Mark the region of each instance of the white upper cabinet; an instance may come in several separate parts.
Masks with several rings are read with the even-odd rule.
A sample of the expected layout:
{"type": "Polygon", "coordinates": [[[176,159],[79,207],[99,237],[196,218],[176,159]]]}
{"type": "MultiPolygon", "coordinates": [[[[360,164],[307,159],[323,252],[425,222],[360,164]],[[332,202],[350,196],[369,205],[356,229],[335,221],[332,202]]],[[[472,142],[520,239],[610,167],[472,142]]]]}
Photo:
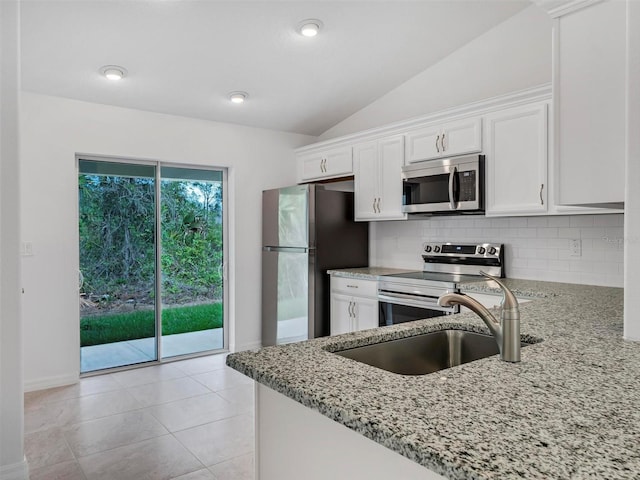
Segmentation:
{"type": "Polygon", "coordinates": [[[352,150],[350,146],[326,150],[322,150],[309,153],[302,153],[297,156],[298,168],[298,182],[301,183],[318,180],[351,176],[353,173],[352,150]]]}
{"type": "Polygon", "coordinates": [[[354,165],[355,220],[360,221],[405,219],[407,214],[402,213],[402,193],[403,185],[401,177],[401,170],[404,159],[404,137],[399,135],[379,140],[374,140],[353,146],[354,165]]]}
{"type": "Polygon", "coordinates": [[[482,118],[474,117],[444,124],[417,129],[406,134],[406,152],[405,163],[412,163],[442,157],[454,156],[482,151],[482,118]]]}
{"type": "Polygon", "coordinates": [[[485,116],[486,212],[487,216],[540,214],[547,211],[547,161],[548,157],[547,114],[547,103],[537,103],[503,110],[485,116]]]}
{"type": "Polygon", "coordinates": [[[624,202],[625,121],[626,17],[626,1],[613,0],[599,2],[555,19],[554,40],[554,98],[556,109],[556,146],[557,176],[556,203],[568,205],[600,205],[621,206],[615,203],[624,202]]]}

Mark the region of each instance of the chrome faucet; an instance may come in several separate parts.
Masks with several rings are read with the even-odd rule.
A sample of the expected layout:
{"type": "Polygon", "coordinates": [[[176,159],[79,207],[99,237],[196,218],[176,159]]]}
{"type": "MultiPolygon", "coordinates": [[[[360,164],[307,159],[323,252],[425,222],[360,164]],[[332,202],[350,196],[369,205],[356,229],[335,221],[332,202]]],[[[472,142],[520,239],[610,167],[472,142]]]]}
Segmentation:
{"type": "Polygon", "coordinates": [[[485,323],[495,338],[499,348],[501,359],[508,362],[519,362],[521,345],[520,338],[520,319],[517,299],[509,289],[498,279],[481,271],[480,273],[487,278],[496,282],[501,288],[504,295],[501,307],[501,317],[499,323],[487,308],[474,299],[464,294],[448,293],[439,297],[438,302],[439,306],[451,306],[455,304],[460,304],[465,306],[475,312],[485,323]]]}

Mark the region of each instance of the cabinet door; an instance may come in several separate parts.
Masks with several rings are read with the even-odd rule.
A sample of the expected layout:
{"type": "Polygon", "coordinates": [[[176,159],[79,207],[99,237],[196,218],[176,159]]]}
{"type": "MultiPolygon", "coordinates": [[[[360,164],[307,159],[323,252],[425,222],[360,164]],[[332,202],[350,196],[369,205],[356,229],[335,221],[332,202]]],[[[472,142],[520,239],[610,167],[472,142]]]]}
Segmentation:
{"type": "Polygon", "coordinates": [[[343,147],[330,150],[320,151],[304,154],[298,156],[298,180],[301,182],[352,175],[353,171],[352,152],[351,147],[343,147]]]}
{"type": "Polygon", "coordinates": [[[298,157],[299,179],[301,181],[306,181],[321,177],[325,175],[323,165],[325,156],[320,152],[309,153],[298,157]]]}
{"type": "Polygon", "coordinates": [[[540,213],[547,210],[546,194],[547,190],[547,103],[540,103],[496,112],[485,117],[487,130],[486,141],[486,175],[487,198],[486,215],[510,215],[540,213]]]}
{"type": "Polygon", "coordinates": [[[370,220],[374,219],[378,216],[377,207],[379,194],[378,175],[378,141],[371,141],[354,146],[353,150],[354,154],[354,186],[355,220],[370,220]]]}
{"type": "Polygon", "coordinates": [[[354,297],[356,318],[355,330],[364,330],[378,327],[378,301],[375,299],[367,299],[354,297]]]}
{"type": "Polygon", "coordinates": [[[559,18],[556,24],[556,65],[554,69],[554,99],[557,111],[556,126],[557,157],[559,178],[557,203],[569,205],[594,205],[624,201],[625,157],[625,133],[626,5],[625,1],[604,1],[592,5],[559,18]]]}
{"type": "Polygon", "coordinates": [[[325,155],[326,160],[325,163],[325,176],[332,177],[351,175],[353,172],[352,151],[351,147],[346,147],[344,148],[328,151],[325,155]]]}
{"type": "Polygon", "coordinates": [[[404,136],[395,136],[379,141],[378,149],[379,153],[378,158],[379,166],[378,170],[379,174],[379,217],[384,220],[403,219],[407,219],[407,214],[402,212],[402,204],[403,184],[401,176],[401,170],[404,163],[404,136]]]}
{"type": "Polygon", "coordinates": [[[352,297],[339,294],[331,294],[330,306],[331,311],[330,324],[330,335],[336,335],[353,331],[354,326],[352,320],[355,307],[352,297]]]}
{"type": "Polygon", "coordinates": [[[441,138],[441,127],[438,125],[415,130],[406,134],[406,152],[405,163],[409,164],[412,163],[440,157],[442,155],[441,138]]]}
{"type": "Polygon", "coordinates": [[[472,118],[450,123],[443,126],[442,132],[442,136],[440,141],[442,154],[444,156],[453,156],[471,153],[482,152],[482,118],[472,118]]]}

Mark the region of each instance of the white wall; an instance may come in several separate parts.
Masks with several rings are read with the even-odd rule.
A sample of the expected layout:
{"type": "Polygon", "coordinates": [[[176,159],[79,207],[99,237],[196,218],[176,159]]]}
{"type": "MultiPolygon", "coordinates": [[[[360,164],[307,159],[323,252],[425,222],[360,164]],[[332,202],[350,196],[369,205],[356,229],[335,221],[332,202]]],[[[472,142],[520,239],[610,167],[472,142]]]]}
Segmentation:
{"type": "Polygon", "coordinates": [[[505,21],[393,90],[322,134],[319,139],[324,140],[414,117],[551,82],[551,20],[547,14],[534,5],[505,21]]]}
{"type": "Polygon", "coordinates": [[[19,2],[0,2],[0,480],[15,480],[28,478],[28,468],[24,459],[23,446],[24,431],[23,422],[22,330],[20,313],[21,295],[19,244],[20,217],[19,204],[19,177],[20,173],[19,156],[19,73],[20,69],[19,18],[20,13],[19,2]]]}
{"type": "Polygon", "coordinates": [[[422,243],[427,242],[493,242],[505,244],[506,277],[562,282],[623,287],[623,214],[597,215],[493,218],[477,217],[444,217],[402,222],[379,222],[372,226],[371,233],[375,245],[372,249],[370,263],[379,266],[415,269],[422,270],[422,243]],[[582,257],[571,257],[569,251],[569,239],[582,239],[582,257]]]}
{"type": "Polygon", "coordinates": [[[22,239],[33,243],[34,255],[23,262],[25,293],[24,317],[25,347],[25,384],[28,390],[69,382],[77,378],[79,370],[78,249],[76,153],[106,155],[223,167],[229,167],[230,268],[231,298],[228,306],[231,317],[235,322],[235,349],[258,347],[260,340],[260,296],[261,190],[295,183],[294,148],[312,142],[312,137],[158,114],[39,95],[24,92],[22,108],[22,239]]]}
{"type": "Polygon", "coordinates": [[[628,1],[628,24],[629,32],[627,58],[629,66],[627,78],[627,133],[625,216],[625,263],[628,267],[625,272],[625,287],[626,291],[624,309],[625,314],[624,337],[633,340],[640,341],[640,296],[636,293],[640,291],[640,232],[640,134],[640,69],[640,2],[628,1]]]}

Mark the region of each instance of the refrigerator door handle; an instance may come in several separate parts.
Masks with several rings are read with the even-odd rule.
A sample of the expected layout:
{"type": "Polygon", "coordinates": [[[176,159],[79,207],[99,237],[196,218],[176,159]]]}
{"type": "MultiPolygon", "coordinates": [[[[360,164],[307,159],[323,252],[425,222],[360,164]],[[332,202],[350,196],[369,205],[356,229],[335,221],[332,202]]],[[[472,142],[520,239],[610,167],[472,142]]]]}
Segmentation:
{"type": "Polygon", "coordinates": [[[308,253],[311,249],[304,247],[290,247],[268,246],[263,246],[262,250],[266,252],[271,252],[294,253],[308,253]]]}

